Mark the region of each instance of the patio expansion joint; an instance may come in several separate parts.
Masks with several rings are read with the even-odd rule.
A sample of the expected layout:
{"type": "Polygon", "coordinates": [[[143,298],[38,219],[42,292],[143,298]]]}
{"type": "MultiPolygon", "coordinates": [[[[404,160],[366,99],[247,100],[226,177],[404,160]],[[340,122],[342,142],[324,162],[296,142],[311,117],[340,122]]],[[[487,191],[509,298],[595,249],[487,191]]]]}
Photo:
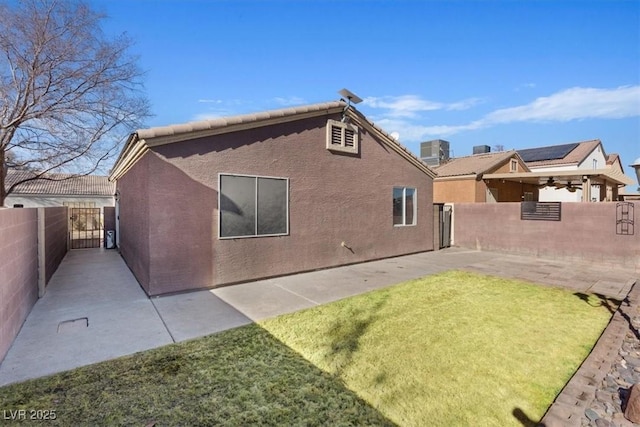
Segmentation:
{"type": "Polygon", "coordinates": [[[154,298],[149,298],[149,299],[153,306],[156,313],[170,337],[173,343],[176,343],[177,341],[170,329],[164,318],[163,318],[154,301],[154,298]]]}
{"type": "Polygon", "coordinates": [[[305,300],[310,302],[316,306],[320,305],[320,303],[291,290],[286,288],[282,286],[277,283],[273,282],[272,285],[279,288],[280,289],[292,294],[305,300]]]}

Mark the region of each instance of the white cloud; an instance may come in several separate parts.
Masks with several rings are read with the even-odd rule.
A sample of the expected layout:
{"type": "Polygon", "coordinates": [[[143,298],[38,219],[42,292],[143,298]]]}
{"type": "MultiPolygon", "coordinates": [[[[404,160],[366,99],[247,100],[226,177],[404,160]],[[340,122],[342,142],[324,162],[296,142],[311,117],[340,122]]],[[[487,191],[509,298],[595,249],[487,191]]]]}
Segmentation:
{"type": "Polygon", "coordinates": [[[277,97],[273,99],[277,104],[284,106],[289,106],[305,104],[306,100],[303,98],[295,96],[285,98],[281,97],[277,97]]]}
{"type": "Polygon", "coordinates": [[[466,110],[471,108],[479,104],[484,102],[484,100],[480,98],[470,98],[455,103],[447,104],[446,109],[452,111],[457,111],[466,110]]]}
{"type": "Polygon", "coordinates": [[[389,132],[398,132],[400,141],[418,141],[440,137],[446,137],[464,131],[478,129],[484,125],[478,121],[463,125],[444,125],[426,126],[414,123],[405,119],[384,118],[376,122],[377,125],[389,132]]]}
{"type": "Polygon", "coordinates": [[[553,94],[547,97],[541,97],[526,105],[497,110],[485,116],[483,120],[486,124],[492,124],[518,122],[567,121],[593,118],[616,119],[640,115],[640,86],[624,86],[613,89],[583,88],[575,87],[553,94]]]}
{"type": "Polygon", "coordinates": [[[197,103],[210,103],[221,104],[222,102],[222,100],[212,99],[198,99],[197,103]]]}
{"type": "Polygon", "coordinates": [[[404,96],[390,97],[368,97],[363,100],[364,105],[366,105],[372,108],[388,109],[387,115],[391,117],[417,117],[417,112],[429,111],[443,109],[444,107],[442,103],[424,100],[415,95],[402,95],[404,96]]]}
{"type": "Polygon", "coordinates": [[[377,123],[389,132],[400,132],[400,140],[415,141],[436,137],[447,137],[461,132],[496,126],[502,124],[521,122],[566,122],[574,120],[595,119],[616,119],[640,116],[640,86],[623,86],[613,89],[587,88],[575,87],[564,90],[545,97],[540,97],[525,105],[499,109],[489,113],[477,120],[461,125],[446,125],[424,126],[417,123],[418,116],[415,112],[433,110],[436,105],[448,111],[456,111],[474,106],[483,100],[474,98],[450,104],[430,103],[412,95],[390,98],[368,98],[365,102],[372,108],[386,108],[391,110],[378,119],[377,123]]]}
{"type": "Polygon", "coordinates": [[[466,110],[482,102],[481,98],[471,98],[452,103],[446,103],[427,100],[415,95],[402,95],[403,96],[368,97],[363,100],[363,104],[371,108],[384,109],[388,111],[384,114],[388,117],[403,118],[419,118],[419,113],[438,110],[466,110]]]}

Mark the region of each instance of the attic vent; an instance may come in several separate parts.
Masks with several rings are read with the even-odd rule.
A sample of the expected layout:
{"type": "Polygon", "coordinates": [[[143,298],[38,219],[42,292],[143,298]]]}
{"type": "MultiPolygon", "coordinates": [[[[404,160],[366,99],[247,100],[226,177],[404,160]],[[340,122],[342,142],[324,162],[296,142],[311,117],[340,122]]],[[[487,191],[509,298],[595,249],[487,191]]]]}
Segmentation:
{"type": "Polygon", "coordinates": [[[340,127],[336,126],[331,126],[331,145],[336,145],[340,146],[342,143],[342,130],[340,127]]]}
{"type": "Polygon", "coordinates": [[[353,130],[349,129],[345,129],[345,135],[344,139],[345,143],[345,147],[354,147],[355,143],[355,133],[353,130]]]}
{"type": "Polygon", "coordinates": [[[350,124],[328,119],[327,126],[327,139],[326,148],[332,151],[335,151],[358,154],[359,134],[358,128],[350,124]]]}

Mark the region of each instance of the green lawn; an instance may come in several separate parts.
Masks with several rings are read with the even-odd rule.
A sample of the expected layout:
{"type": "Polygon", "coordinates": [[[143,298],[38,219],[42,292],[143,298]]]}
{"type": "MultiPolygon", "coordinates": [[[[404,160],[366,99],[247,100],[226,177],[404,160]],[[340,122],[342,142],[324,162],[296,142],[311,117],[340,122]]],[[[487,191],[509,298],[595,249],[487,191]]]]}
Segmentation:
{"type": "Polygon", "coordinates": [[[582,299],[568,291],[460,272],[451,272],[410,282],[245,327],[28,382],[0,388],[0,415],[18,410],[55,410],[58,425],[172,425],[437,425],[447,426],[522,425],[513,414],[538,420],[589,351],[611,316],[597,298],[582,299]]]}
{"type": "Polygon", "coordinates": [[[448,272],[263,322],[261,326],[320,368],[342,379],[347,386],[394,422],[401,425],[460,426],[522,426],[513,413],[524,414],[535,421],[540,419],[557,394],[587,355],[611,317],[610,311],[596,297],[576,296],[571,291],[462,272],[448,272]]]}

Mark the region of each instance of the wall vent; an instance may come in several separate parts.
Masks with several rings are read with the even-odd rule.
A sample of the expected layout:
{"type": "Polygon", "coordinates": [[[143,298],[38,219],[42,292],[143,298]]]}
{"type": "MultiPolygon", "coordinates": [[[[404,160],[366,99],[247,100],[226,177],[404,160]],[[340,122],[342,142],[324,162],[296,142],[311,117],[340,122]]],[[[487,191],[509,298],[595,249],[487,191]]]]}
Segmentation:
{"type": "Polygon", "coordinates": [[[356,154],[358,153],[359,139],[359,133],[358,128],[350,124],[334,120],[328,120],[327,125],[327,137],[326,146],[327,150],[356,154]]]}

